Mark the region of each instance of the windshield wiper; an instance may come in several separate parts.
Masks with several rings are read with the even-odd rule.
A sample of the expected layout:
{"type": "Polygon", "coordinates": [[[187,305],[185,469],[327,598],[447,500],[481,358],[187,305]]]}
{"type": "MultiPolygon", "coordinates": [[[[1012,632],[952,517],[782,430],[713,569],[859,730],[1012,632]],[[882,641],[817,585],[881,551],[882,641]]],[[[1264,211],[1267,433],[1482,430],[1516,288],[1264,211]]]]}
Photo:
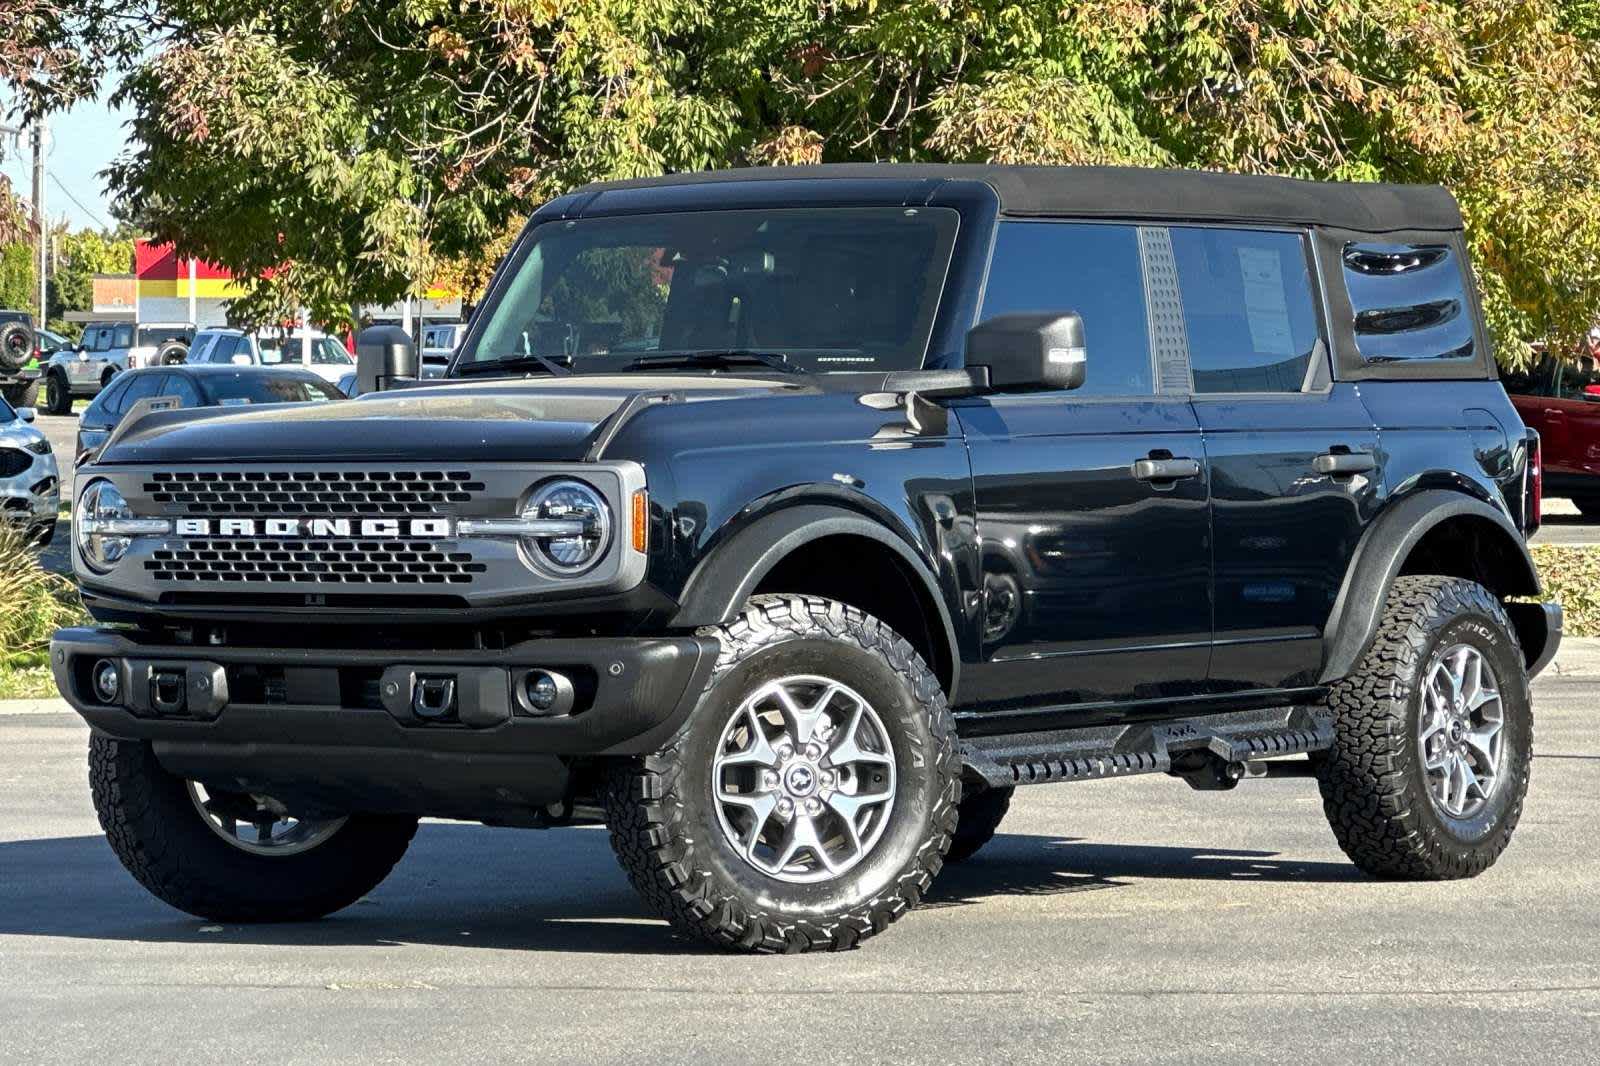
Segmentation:
{"type": "Polygon", "coordinates": [[[455,372],[459,376],[485,373],[524,370],[531,372],[536,369],[541,369],[552,375],[561,376],[571,375],[570,358],[565,364],[545,356],[528,353],[514,353],[485,360],[476,360],[458,365],[455,372]]]}
{"type": "Polygon", "coordinates": [[[702,349],[655,353],[642,356],[627,365],[623,370],[678,367],[731,367],[757,365],[787,373],[802,373],[800,369],[789,364],[786,355],[780,352],[738,348],[734,349],[702,349]]]}

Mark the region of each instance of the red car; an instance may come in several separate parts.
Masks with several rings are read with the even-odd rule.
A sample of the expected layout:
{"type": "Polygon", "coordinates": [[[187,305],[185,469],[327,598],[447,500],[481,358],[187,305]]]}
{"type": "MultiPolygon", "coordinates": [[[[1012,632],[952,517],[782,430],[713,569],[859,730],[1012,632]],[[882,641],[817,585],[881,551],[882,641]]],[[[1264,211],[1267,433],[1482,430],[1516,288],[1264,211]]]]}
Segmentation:
{"type": "Polygon", "coordinates": [[[1544,355],[1531,371],[1505,375],[1504,384],[1523,421],[1541,434],[1545,494],[1570,499],[1585,516],[1600,517],[1600,365],[1595,354],[1584,354],[1572,359],[1544,355]]]}

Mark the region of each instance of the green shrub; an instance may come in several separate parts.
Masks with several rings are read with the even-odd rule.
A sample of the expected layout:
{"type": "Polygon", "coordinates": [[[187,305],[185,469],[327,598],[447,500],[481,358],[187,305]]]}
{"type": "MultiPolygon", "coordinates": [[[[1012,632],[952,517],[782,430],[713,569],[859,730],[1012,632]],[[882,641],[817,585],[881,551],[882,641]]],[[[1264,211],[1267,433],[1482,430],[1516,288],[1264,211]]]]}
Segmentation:
{"type": "Polygon", "coordinates": [[[34,551],[26,545],[22,537],[8,526],[0,525],[0,698],[38,698],[57,694],[48,666],[48,642],[55,629],[83,621],[86,615],[73,584],[67,579],[42,569],[34,551]]]}

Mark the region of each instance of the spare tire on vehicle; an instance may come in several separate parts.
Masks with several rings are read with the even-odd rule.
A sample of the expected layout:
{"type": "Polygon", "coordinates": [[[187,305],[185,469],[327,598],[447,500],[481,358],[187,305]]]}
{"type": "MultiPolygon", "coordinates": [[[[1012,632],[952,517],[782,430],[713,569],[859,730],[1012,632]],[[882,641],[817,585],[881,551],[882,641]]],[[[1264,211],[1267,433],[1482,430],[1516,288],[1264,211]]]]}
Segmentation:
{"type": "Polygon", "coordinates": [[[26,322],[12,321],[0,325],[0,370],[18,370],[31,360],[35,347],[33,330],[26,322]]]}
{"type": "Polygon", "coordinates": [[[172,366],[186,363],[189,350],[188,345],[178,340],[165,342],[158,350],[153,365],[162,366],[172,366]]]}

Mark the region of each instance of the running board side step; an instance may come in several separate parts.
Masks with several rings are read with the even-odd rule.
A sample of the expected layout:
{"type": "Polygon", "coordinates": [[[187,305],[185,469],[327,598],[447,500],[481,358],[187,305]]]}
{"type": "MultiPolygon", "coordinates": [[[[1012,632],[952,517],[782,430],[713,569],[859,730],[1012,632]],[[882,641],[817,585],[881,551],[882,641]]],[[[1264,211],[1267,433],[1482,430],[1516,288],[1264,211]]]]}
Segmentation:
{"type": "Polygon", "coordinates": [[[1255,760],[1319,751],[1332,747],[1334,736],[1332,712],[1323,707],[1296,706],[1224,713],[1171,721],[1107,725],[1002,736],[984,736],[962,739],[961,748],[965,772],[994,787],[1088,780],[1164,772],[1184,776],[1195,788],[1229,788],[1246,774],[1247,765],[1255,760]]]}

